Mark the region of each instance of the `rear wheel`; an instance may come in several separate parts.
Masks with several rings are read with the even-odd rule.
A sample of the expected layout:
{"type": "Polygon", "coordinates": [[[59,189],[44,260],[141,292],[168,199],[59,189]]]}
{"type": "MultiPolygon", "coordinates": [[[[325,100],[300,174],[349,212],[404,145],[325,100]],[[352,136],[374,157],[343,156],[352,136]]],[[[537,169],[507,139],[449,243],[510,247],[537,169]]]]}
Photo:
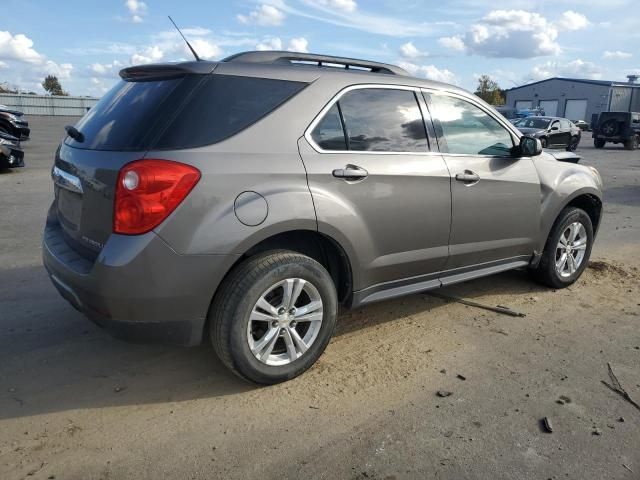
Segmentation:
{"type": "Polygon", "coordinates": [[[580,139],[576,136],[575,136],[571,138],[571,139],[568,146],[567,146],[566,150],[570,152],[576,151],[579,144],[580,139]]]}
{"type": "Polygon", "coordinates": [[[605,147],[606,141],[603,139],[594,139],[594,147],[600,149],[605,147]]]}
{"type": "Polygon", "coordinates": [[[573,207],[567,207],[562,211],[552,229],[545,246],[540,263],[532,272],[535,278],[542,283],[553,288],[564,288],[574,283],[580,276],[586,267],[590,256],[593,242],[593,227],[590,217],[584,210],[573,207]]]}
{"type": "Polygon", "coordinates": [[[209,317],[212,344],[221,361],[237,375],[246,380],[261,384],[273,384],[291,379],[302,373],[315,363],[326,347],[334,331],[337,317],[337,293],[331,277],[323,266],[309,257],[297,253],[285,251],[271,251],[251,257],[236,267],[225,280],[214,300],[209,317]]]}
{"type": "Polygon", "coordinates": [[[625,142],[625,149],[628,150],[634,150],[638,148],[640,143],[640,136],[636,135],[634,135],[625,142]]]}

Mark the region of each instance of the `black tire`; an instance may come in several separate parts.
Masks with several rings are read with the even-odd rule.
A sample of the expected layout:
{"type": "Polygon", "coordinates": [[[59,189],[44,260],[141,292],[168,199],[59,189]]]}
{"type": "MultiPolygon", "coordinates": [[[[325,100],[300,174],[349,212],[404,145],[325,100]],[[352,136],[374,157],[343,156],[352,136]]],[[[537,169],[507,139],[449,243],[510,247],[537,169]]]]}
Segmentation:
{"type": "Polygon", "coordinates": [[[600,149],[605,147],[606,141],[603,139],[596,139],[598,138],[594,139],[594,147],[600,149]]]}
{"type": "Polygon", "coordinates": [[[566,147],[566,151],[571,152],[572,152],[576,151],[580,141],[579,137],[575,136],[570,139],[569,145],[566,147]]]}
{"type": "Polygon", "coordinates": [[[604,122],[600,127],[601,132],[608,137],[613,137],[618,135],[620,131],[620,125],[618,121],[614,119],[611,119],[604,122]]]}
{"type": "Polygon", "coordinates": [[[542,148],[547,148],[547,139],[545,138],[541,138],[540,140],[542,148]]]}
{"type": "Polygon", "coordinates": [[[635,150],[639,147],[640,141],[640,136],[636,135],[634,135],[628,139],[625,143],[624,145],[626,150],[635,150]]]}
{"type": "Polygon", "coordinates": [[[210,336],[216,354],[229,369],[242,379],[264,385],[273,384],[289,380],[299,375],[312,366],[324,351],[335,330],[338,308],[336,288],[329,273],[320,263],[305,255],[283,250],[277,250],[262,253],[249,258],[234,268],[224,281],[215,297],[209,313],[210,336]],[[277,366],[266,364],[256,358],[250,348],[248,338],[248,325],[251,312],[261,295],[276,283],[289,278],[300,278],[309,282],[317,289],[323,304],[323,314],[319,332],[309,349],[298,358],[285,365],[277,366]]]}
{"type": "Polygon", "coordinates": [[[588,264],[593,243],[593,226],[590,217],[584,210],[574,207],[566,207],[559,215],[550,233],[543,251],[541,260],[536,268],[532,270],[533,277],[541,283],[552,288],[560,289],[571,285],[578,279],[588,264]],[[579,266],[574,273],[566,277],[561,276],[556,269],[556,262],[557,246],[560,240],[560,236],[564,234],[571,224],[578,222],[583,225],[586,232],[587,242],[583,258],[579,266]]]}

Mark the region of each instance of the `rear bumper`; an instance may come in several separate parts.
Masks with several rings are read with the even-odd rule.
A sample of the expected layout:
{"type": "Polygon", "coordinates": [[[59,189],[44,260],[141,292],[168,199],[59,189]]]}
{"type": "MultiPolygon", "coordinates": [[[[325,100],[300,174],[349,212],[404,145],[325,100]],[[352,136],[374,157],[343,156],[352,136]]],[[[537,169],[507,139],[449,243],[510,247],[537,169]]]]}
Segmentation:
{"type": "Polygon", "coordinates": [[[30,128],[28,127],[28,123],[23,121],[17,122],[11,122],[12,127],[13,127],[15,132],[15,136],[21,140],[19,141],[26,141],[30,139],[30,128]]]}
{"type": "Polygon", "coordinates": [[[24,167],[24,153],[21,149],[9,146],[10,145],[0,145],[0,168],[7,168],[24,167]]]}
{"type": "Polygon", "coordinates": [[[238,257],[231,255],[179,255],[153,232],[138,236],[112,235],[94,262],[79,255],[66,244],[60,226],[54,221],[48,221],[45,230],[43,244],[43,262],[55,287],[65,299],[94,322],[108,330],[116,336],[132,341],[155,342],[183,345],[195,345],[201,342],[207,314],[212,297],[225,274],[238,257]]]}

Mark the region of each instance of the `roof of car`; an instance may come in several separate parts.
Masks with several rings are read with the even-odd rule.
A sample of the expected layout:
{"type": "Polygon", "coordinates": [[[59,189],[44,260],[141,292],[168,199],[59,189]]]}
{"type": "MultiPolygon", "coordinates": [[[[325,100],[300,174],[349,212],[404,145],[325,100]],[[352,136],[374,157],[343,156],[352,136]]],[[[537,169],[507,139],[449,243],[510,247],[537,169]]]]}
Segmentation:
{"type": "Polygon", "coordinates": [[[411,76],[406,70],[394,65],[358,59],[292,52],[270,51],[251,51],[237,54],[219,61],[192,61],[171,63],[151,64],[128,67],[120,71],[120,75],[123,79],[131,81],[155,78],[164,78],[185,73],[202,74],[218,73],[244,75],[286,79],[296,81],[312,82],[321,77],[334,76],[338,79],[356,84],[369,83],[410,86],[441,89],[469,93],[458,87],[448,84],[411,76]]]}

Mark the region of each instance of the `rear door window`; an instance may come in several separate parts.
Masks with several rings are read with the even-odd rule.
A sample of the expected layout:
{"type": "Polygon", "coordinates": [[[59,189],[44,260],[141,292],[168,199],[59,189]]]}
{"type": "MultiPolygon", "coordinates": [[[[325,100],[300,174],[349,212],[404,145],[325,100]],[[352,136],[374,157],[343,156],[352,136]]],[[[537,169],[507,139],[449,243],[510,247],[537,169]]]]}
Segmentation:
{"type": "Polygon", "coordinates": [[[424,123],[418,102],[413,91],[405,90],[371,88],[354,90],[345,94],[339,101],[346,129],[349,149],[356,151],[420,152],[426,152],[428,148],[427,137],[424,123]]]}
{"type": "Polygon", "coordinates": [[[324,116],[312,133],[312,138],[318,146],[324,150],[347,150],[346,139],[338,105],[336,102],[324,116]]]}

